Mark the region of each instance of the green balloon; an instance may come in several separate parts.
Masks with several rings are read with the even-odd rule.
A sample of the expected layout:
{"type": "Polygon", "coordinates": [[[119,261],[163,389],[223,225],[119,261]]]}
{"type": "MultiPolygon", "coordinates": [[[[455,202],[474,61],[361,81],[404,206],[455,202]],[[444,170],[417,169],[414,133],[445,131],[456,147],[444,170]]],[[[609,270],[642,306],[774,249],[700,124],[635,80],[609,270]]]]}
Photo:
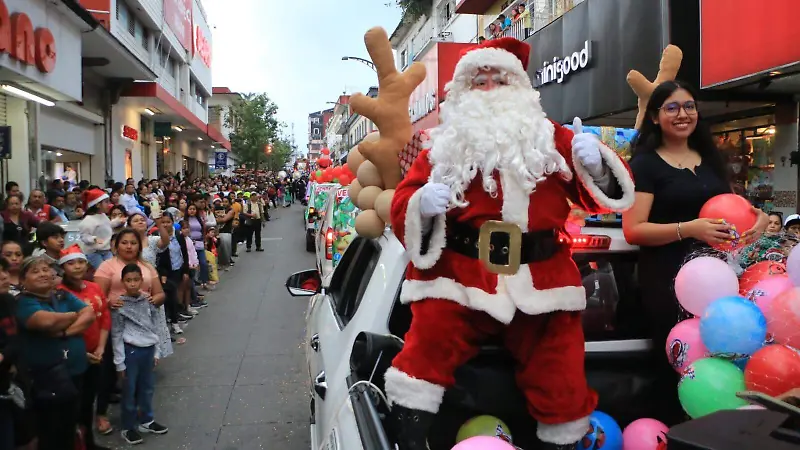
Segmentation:
{"type": "Polygon", "coordinates": [[[715,358],[703,358],[692,363],[682,374],[678,387],[678,393],[681,404],[688,415],[694,419],[722,410],[731,410],[747,405],[746,401],[737,397],[735,393],[746,390],[744,373],[731,362],[715,358]]]}
{"type": "Polygon", "coordinates": [[[498,437],[505,440],[510,443],[511,441],[511,435],[508,426],[502,421],[495,417],[487,415],[481,415],[473,418],[464,423],[458,431],[456,439],[456,444],[470,438],[478,436],[483,436],[498,437]]]}
{"type": "Polygon", "coordinates": [[[322,172],[321,170],[317,170],[316,173],[316,177],[322,177],[322,172]]]}

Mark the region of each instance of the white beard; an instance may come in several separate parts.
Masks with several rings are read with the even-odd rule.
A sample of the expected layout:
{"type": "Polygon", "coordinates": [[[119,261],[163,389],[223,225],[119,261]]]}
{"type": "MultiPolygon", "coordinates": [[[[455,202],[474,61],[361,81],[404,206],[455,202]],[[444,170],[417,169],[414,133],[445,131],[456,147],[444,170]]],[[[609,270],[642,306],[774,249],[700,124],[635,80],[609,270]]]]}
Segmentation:
{"type": "Polygon", "coordinates": [[[553,124],[547,118],[541,107],[538,92],[530,88],[511,86],[498,87],[490,91],[470,90],[451,84],[446,100],[441,106],[441,116],[442,124],[430,131],[430,147],[429,160],[433,167],[431,181],[443,183],[451,187],[451,204],[462,208],[468,204],[464,199],[464,192],[480,171],[484,190],[495,197],[497,193],[497,184],[493,176],[495,170],[501,171],[510,176],[528,193],[533,192],[537,184],[553,174],[559,174],[565,179],[571,179],[572,173],[565,159],[555,148],[553,124]]]}

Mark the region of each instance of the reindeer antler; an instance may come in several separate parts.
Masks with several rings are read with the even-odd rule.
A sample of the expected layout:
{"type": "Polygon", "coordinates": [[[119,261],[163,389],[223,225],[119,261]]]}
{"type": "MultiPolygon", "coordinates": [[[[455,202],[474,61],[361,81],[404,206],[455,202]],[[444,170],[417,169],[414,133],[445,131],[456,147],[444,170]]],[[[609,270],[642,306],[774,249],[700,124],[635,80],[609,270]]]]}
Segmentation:
{"type": "Polygon", "coordinates": [[[378,73],[379,89],[377,98],[371,98],[359,93],[352,96],[350,103],[354,111],[375,123],[380,133],[380,139],[375,142],[362,142],[358,149],[363,156],[377,167],[384,182],[384,186],[389,189],[394,188],[401,181],[401,175],[398,157],[399,153],[413,136],[413,130],[408,111],[409,99],[415,88],[424,80],[426,73],[424,65],[414,62],[408,69],[401,73],[396,69],[390,41],[384,28],[376,27],[366,32],[364,39],[366,46],[378,73]]]}
{"type": "Polygon", "coordinates": [[[645,116],[647,103],[655,88],[660,84],[666,81],[670,81],[675,79],[680,68],[683,55],[681,49],[673,45],[668,45],[663,52],[659,67],[659,71],[654,82],[650,82],[646,77],[636,70],[631,70],[626,78],[628,83],[638,98],[638,104],[639,110],[637,116],[635,128],[640,129],[645,116]]]}

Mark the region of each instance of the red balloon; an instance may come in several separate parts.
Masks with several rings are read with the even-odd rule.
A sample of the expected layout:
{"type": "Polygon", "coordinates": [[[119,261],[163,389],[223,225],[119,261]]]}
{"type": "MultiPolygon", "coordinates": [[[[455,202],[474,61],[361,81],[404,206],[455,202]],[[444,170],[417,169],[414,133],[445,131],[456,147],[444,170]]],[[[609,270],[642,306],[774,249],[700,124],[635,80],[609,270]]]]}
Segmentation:
{"type": "Polygon", "coordinates": [[[338,177],[343,173],[342,168],[341,166],[337,166],[332,168],[332,172],[334,176],[334,177],[338,177]]]}
{"type": "Polygon", "coordinates": [[[800,288],[791,288],[778,295],[770,304],[765,314],[768,326],[768,340],[771,335],[776,343],[787,345],[796,348],[800,347],[800,288]]]}
{"type": "Polygon", "coordinates": [[[343,171],[343,173],[349,174],[353,173],[350,170],[349,165],[346,163],[341,166],[343,171]]]}
{"type": "Polygon", "coordinates": [[[800,388],[800,353],[784,345],[767,345],[752,355],[745,367],[745,381],[747,389],[764,393],[771,396],[777,396],[795,388],[800,388]]]}
{"type": "Polygon", "coordinates": [[[752,228],[756,223],[758,217],[749,201],[739,195],[731,194],[722,194],[711,198],[702,206],[699,216],[701,218],[715,219],[716,220],[721,219],[732,226],[731,234],[734,240],[721,244],[714,245],[715,248],[724,251],[731,251],[743,246],[745,243],[739,239],[742,234],[752,228]]]}
{"type": "Polygon", "coordinates": [[[322,168],[326,168],[330,166],[332,164],[332,160],[327,156],[321,156],[317,161],[318,166],[322,168]]]}
{"type": "Polygon", "coordinates": [[[320,153],[327,156],[328,155],[330,154],[330,150],[328,148],[325,148],[321,149],[320,153]]]}
{"type": "Polygon", "coordinates": [[[349,186],[352,181],[352,179],[347,174],[343,174],[339,176],[339,184],[342,186],[349,186]]]}
{"type": "Polygon", "coordinates": [[[782,263],[771,261],[761,261],[751,266],[740,276],[739,285],[739,292],[743,297],[747,297],[756,284],[765,279],[774,276],[786,276],[786,266],[782,263]]]}

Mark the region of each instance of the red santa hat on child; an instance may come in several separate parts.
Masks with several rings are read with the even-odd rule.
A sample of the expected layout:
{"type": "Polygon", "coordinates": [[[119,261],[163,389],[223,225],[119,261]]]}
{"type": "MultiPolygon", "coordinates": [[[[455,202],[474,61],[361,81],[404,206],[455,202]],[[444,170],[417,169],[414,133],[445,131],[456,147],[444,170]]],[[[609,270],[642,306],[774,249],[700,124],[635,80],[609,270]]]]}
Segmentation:
{"type": "Polygon", "coordinates": [[[482,44],[464,49],[454,70],[453,81],[467,84],[480,68],[493,68],[515,76],[524,84],[530,87],[530,80],[526,71],[527,70],[531,48],[528,44],[511,37],[503,37],[498,39],[486,40],[482,44]]]}
{"type": "Polygon", "coordinates": [[[84,192],[83,197],[84,205],[86,210],[98,204],[104,200],[109,198],[108,194],[104,191],[96,188],[84,192]]]}
{"type": "Polygon", "coordinates": [[[69,261],[80,259],[87,260],[86,256],[77,244],[76,244],[62,250],[60,254],[60,258],[57,264],[62,265],[69,261]]]}

